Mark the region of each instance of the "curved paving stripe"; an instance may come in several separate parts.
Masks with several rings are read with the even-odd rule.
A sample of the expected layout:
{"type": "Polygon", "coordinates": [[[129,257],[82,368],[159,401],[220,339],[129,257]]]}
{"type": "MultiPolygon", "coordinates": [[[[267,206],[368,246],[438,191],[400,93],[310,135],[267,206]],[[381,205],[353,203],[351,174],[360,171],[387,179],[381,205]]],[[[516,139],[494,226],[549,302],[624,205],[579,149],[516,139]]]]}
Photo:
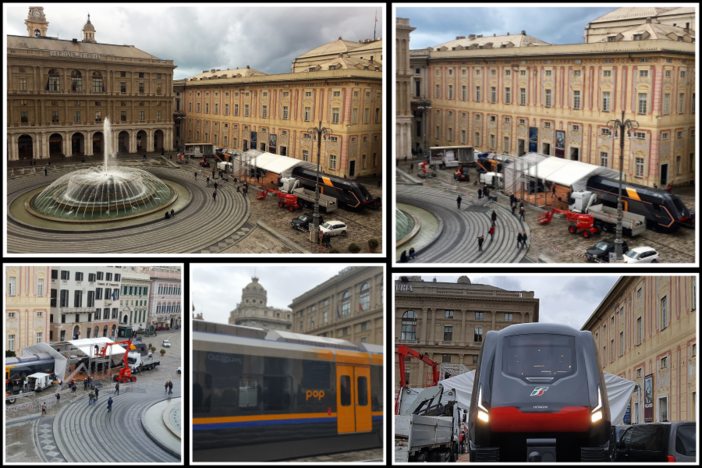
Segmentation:
{"type": "MultiPolygon", "coordinates": [[[[166,396],[159,386],[149,386],[145,389],[133,388],[116,396],[111,391],[103,390],[97,404],[88,405],[88,398],[80,398],[60,411],[54,421],[53,429],[58,449],[69,463],[83,462],[94,463],[175,463],[181,461],[162,449],[145,434],[139,420],[149,407],[166,396]],[[107,400],[111,395],[113,399],[113,408],[111,413],[107,413],[107,400]]],[[[173,397],[180,396],[180,392],[174,390],[173,397]]]]}
{"type": "Polygon", "coordinates": [[[396,202],[418,206],[429,211],[441,219],[443,223],[443,231],[437,240],[418,255],[411,263],[519,263],[528,249],[517,249],[516,237],[519,230],[529,233],[528,226],[519,220],[518,216],[514,216],[509,208],[493,201],[485,212],[473,211],[477,208],[471,204],[469,198],[464,196],[460,211],[456,208],[456,193],[422,187],[397,184],[396,202]],[[493,242],[487,233],[491,225],[491,214],[493,207],[497,213],[496,231],[493,242]],[[482,253],[478,249],[477,237],[482,234],[485,236],[482,253]]]}
{"type": "MultiPolygon", "coordinates": [[[[248,234],[253,227],[247,221],[251,212],[250,203],[241,193],[237,193],[232,183],[228,182],[219,185],[216,202],[212,200],[213,186],[207,187],[203,176],[195,180],[192,172],[187,170],[157,167],[144,168],[160,178],[174,181],[188,188],[192,193],[192,199],[189,205],[179,211],[175,219],[158,221],[150,224],[100,233],[49,233],[19,224],[8,218],[7,248],[10,253],[216,253],[229,247],[248,234]]],[[[73,171],[65,169],[51,172],[49,178],[42,175],[29,175],[8,180],[8,205],[21,194],[52,182],[64,174],[73,171]]]]}

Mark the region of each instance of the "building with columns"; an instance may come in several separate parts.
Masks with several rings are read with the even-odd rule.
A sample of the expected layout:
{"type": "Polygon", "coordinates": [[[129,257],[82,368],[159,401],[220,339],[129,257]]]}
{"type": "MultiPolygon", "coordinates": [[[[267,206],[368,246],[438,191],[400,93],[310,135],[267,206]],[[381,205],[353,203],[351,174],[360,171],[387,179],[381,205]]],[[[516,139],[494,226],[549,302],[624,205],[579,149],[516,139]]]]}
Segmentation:
{"type": "Polygon", "coordinates": [[[164,327],[172,328],[181,326],[182,320],[181,308],[182,296],[182,288],[181,271],[180,267],[160,266],[147,266],[138,268],[138,272],[149,275],[152,283],[149,295],[149,300],[147,326],[155,328],[164,327]]]}
{"type": "Polygon", "coordinates": [[[696,371],[697,275],[684,276],[621,276],[581,328],[592,332],[598,351],[598,358],[603,371],[634,381],[637,385],[630,399],[631,424],[639,424],[649,422],[696,421],[696,371]],[[645,395],[648,382],[652,390],[648,402],[645,395]]]}
{"type": "Polygon", "coordinates": [[[399,159],[410,156],[412,149],[412,114],[410,102],[411,88],[410,89],[413,74],[410,68],[410,53],[409,55],[410,33],[417,28],[409,26],[409,19],[401,18],[397,18],[396,27],[396,105],[395,113],[396,121],[396,158],[399,159]]]}
{"type": "Polygon", "coordinates": [[[339,339],[356,342],[384,345],[384,295],[383,281],[384,273],[382,267],[355,267],[351,266],[344,269],[328,280],[294,299],[289,307],[293,310],[293,332],[339,339]]]}
{"type": "Polygon", "coordinates": [[[132,153],[171,150],[173,142],[173,61],[161,59],[130,45],[101,44],[97,40],[96,29],[89,18],[83,29],[82,39],[63,40],[47,35],[48,24],[42,7],[30,7],[26,22],[28,37],[7,35],[7,91],[8,159],[46,159],[51,157],[103,155],[106,148],[105,119],[109,118],[113,145],[111,152],[132,153]]]}
{"type": "Polygon", "coordinates": [[[236,308],[230,312],[229,324],[261,328],[267,330],[282,330],[286,331],[291,330],[291,310],[271,307],[267,305],[267,291],[259,282],[259,277],[252,277],[252,282],[243,288],[241,302],[237,304],[236,308]]]}
{"type": "Polygon", "coordinates": [[[150,296],[152,288],[152,282],[149,274],[132,271],[123,271],[121,285],[122,291],[119,304],[120,321],[119,326],[119,337],[125,336],[124,331],[148,328],[148,319],[150,296]]]}
{"type": "MultiPolygon", "coordinates": [[[[488,331],[502,329],[512,324],[539,322],[539,299],[530,291],[509,291],[489,285],[473,284],[467,276],[460,277],[456,283],[442,282],[426,282],[420,277],[405,277],[395,280],[395,352],[399,345],[405,345],[439,363],[462,364],[472,371],[476,368],[478,356],[484,339],[488,331]]],[[[427,375],[431,368],[422,362],[411,358],[405,364],[407,386],[418,388],[426,386],[427,375]]],[[[398,357],[395,353],[395,394],[400,382],[398,357]]]]}
{"type": "Polygon", "coordinates": [[[593,41],[580,44],[551,45],[523,33],[483,37],[471,35],[435,47],[411,51],[413,124],[412,143],[414,149],[436,146],[471,145],[480,151],[503,152],[519,156],[531,151],[620,170],[619,134],[606,127],[609,120],[624,118],[637,121],[640,127],[624,139],[623,172],[627,181],[652,187],[694,183],[696,166],[695,127],[695,55],[694,30],[658,23],[656,19],[637,16],[638,24],[604,34],[585,33],[593,41]]]}
{"type": "Polygon", "coordinates": [[[49,281],[51,270],[50,266],[6,266],[6,274],[5,319],[4,326],[6,337],[6,350],[14,351],[17,356],[21,355],[22,348],[39,343],[48,343],[50,339],[50,304],[49,281]]]}

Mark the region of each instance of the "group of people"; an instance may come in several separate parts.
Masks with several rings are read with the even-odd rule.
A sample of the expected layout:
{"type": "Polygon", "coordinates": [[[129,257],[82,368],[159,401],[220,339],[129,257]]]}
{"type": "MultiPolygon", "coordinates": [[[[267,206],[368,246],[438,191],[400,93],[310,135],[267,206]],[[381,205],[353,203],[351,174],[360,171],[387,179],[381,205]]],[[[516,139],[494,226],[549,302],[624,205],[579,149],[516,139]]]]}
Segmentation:
{"type": "MultiPolygon", "coordinates": [[[[209,186],[211,180],[213,182],[214,190],[212,194],[213,200],[216,203],[217,191],[219,185],[216,181],[217,177],[215,172],[213,169],[212,178],[209,176],[206,177],[206,186],[210,187],[209,186]]],[[[235,177],[233,177],[233,181],[236,187],[237,193],[243,193],[246,197],[248,190],[248,183],[244,180],[240,188],[238,183],[238,179],[235,177]]],[[[227,179],[223,176],[223,172],[221,170],[219,173],[221,180],[226,181],[227,179]]],[[[197,171],[193,174],[196,181],[197,179],[198,172],[197,171]]]]}
{"type": "Polygon", "coordinates": [[[523,200],[518,198],[512,193],[510,196],[510,203],[512,214],[514,215],[517,208],[517,201],[519,205],[519,215],[521,220],[525,222],[525,210],[523,200]]]}
{"type": "Polygon", "coordinates": [[[164,386],[167,394],[172,394],[173,384],[170,380],[166,382],[164,386]]]}
{"type": "Polygon", "coordinates": [[[482,189],[480,187],[478,190],[478,199],[482,199],[484,197],[489,198],[490,191],[488,186],[486,185],[484,185],[482,189]]]}
{"type": "Polygon", "coordinates": [[[414,247],[409,248],[409,256],[407,250],[404,250],[401,254],[399,261],[399,263],[406,263],[411,259],[417,258],[416,257],[416,255],[414,247]]]}
{"type": "Polygon", "coordinates": [[[166,211],[165,215],[165,219],[170,219],[175,217],[175,213],[173,209],[172,208],[170,212],[166,211]]]}

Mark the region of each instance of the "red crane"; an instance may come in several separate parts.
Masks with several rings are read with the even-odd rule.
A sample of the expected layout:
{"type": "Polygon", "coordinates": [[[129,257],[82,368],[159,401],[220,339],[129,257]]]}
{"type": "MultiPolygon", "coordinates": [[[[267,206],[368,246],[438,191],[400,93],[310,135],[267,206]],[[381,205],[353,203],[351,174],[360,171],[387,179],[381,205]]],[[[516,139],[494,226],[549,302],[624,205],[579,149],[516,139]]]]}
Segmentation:
{"type": "Polygon", "coordinates": [[[101,357],[105,357],[108,346],[120,344],[126,344],[127,348],[124,354],[124,359],[123,357],[124,365],[120,370],[119,375],[114,377],[115,381],[124,383],[129,381],[134,382],[136,381],[136,377],[131,376],[131,370],[129,366],[128,357],[128,352],[133,349],[135,350],[136,348],[132,346],[132,342],[129,340],[127,341],[107,343],[106,342],[105,346],[96,353],[96,356],[101,357]]]}
{"type": "MultiPolygon", "coordinates": [[[[409,357],[418,359],[433,368],[430,375],[431,381],[431,386],[437,386],[439,381],[439,368],[438,364],[426,356],[412,349],[405,345],[399,345],[397,351],[399,357],[400,377],[400,388],[396,401],[395,414],[398,414],[399,410],[399,397],[401,390],[408,384],[405,380],[405,358],[409,357]]],[[[427,386],[429,386],[429,377],[427,380],[427,386]]]]}
{"type": "Polygon", "coordinates": [[[551,221],[554,212],[565,214],[567,220],[571,223],[567,230],[572,234],[576,234],[581,230],[584,238],[589,238],[599,233],[601,231],[594,224],[594,217],[589,214],[584,214],[560,209],[552,208],[550,211],[542,213],[538,218],[538,222],[545,225],[551,221]]]}

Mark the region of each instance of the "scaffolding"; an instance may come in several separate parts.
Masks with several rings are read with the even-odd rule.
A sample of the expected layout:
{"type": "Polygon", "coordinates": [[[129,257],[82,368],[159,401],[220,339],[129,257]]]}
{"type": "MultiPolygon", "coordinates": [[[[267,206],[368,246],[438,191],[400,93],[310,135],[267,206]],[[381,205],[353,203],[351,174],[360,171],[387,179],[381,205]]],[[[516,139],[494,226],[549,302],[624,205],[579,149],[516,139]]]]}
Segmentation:
{"type": "Polygon", "coordinates": [[[439,381],[440,381],[462,374],[466,373],[470,371],[465,365],[461,364],[457,364],[441,363],[439,369],[439,381]]]}
{"type": "Polygon", "coordinates": [[[101,349],[107,343],[112,341],[107,341],[103,343],[98,343],[90,345],[86,354],[80,347],[71,342],[63,342],[53,343],[52,347],[66,358],[66,367],[63,377],[57,374],[57,378],[61,379],[65,383],[69,381],[81,372],[94,381],[99,381],[111,378],[111,369],[116,366],[113,361],[113,346],[109,346],[106,356],[97,356],[96,348],[101,349]],[[73,367],[75,367],[73,371],[69,371],[73,367]]]}

